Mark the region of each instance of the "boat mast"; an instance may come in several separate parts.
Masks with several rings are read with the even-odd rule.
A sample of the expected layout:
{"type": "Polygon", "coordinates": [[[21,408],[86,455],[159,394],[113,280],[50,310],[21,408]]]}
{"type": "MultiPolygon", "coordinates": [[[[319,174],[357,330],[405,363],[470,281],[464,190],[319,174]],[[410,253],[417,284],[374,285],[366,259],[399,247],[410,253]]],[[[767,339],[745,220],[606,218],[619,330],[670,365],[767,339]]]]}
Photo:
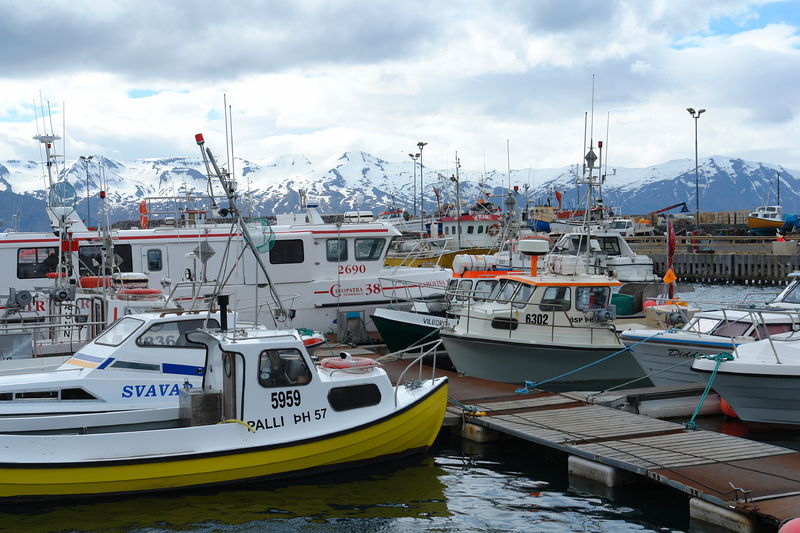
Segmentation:
{"type": "Polygon", "coordinates": [[[229,173],[223,174],[220,170],[214,157],[209,148],[204,146],[205,142],[202,134],[196,134],[195,139],[200,149],[209,180],[209,187],[211,191],[211,167],[213,167],[214,173],[217,177],[229,202],[229,211],[235,218],[246,244],[253,254],[255,259],[266,278],[268,286],[274,302],[277,308],[273,318],[276,322],[285,322],[291,318],[283,306],[279,296],[275,290],[266,266],[253,241],[250,233],[236,204],[235,184],[229,173]]]}

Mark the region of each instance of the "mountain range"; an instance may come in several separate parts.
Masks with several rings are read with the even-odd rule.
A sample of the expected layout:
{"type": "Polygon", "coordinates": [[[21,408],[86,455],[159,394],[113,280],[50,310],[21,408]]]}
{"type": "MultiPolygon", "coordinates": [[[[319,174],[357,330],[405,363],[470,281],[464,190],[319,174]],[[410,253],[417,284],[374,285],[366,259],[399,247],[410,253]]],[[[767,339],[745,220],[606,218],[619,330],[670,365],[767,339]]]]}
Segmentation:
{"type": "MultiPolygon", "coordinates": [[[[254,161],[236,158],[232,167],[247,215],[261,216],[298,211],[301,190],[319,199],[322,213],[339,213],[357,209],[378,212],[393,207],[420,211],[420,166],[413,167],[412,161],[390,162],[365,152],[352,151],[324,161],[312,161],[302,155],[285,155],[270,161],[254,161]]],[[[91,160],[70,160],[59,166],[58,179],[68,181],[75,189],[75,207],[78,214],[92,226],[98,225],[101,201],[98,194],[101,188],[106,192],[105,204],[110,221],[138,219],[139,202],[146,197],[167,197],[208,190],[205,167],[201,157],[148,158],[120,162],[96,154],[91,160]]],[[[788,214],[800,212],[800,171],[786,169],[779,165],[714,155],[699,162],[697,183],[701,211],[729,211],[777,203],[778,175],[780,179],[780,202],[788,214]]],[[[644,214],[684,201],[691,212],[695,210],[696,186],[694,159],[679,159],[644,168],[608,167],[602,189],[603,202],[625,214],[644,214]]],[[[0,160],[0,227],[25,231],[50,229],[45,209],[47,197],[47,179],[43,164],[34,161],[0,160]]],[[[575,175],[581,171],[574,165],[550,169],[512,169],[510,180],[519,204],[555,203],[554,191],[562,192],[564,208],[582,205],[586,186],[576,185],[575,175]]],[[[508,172],[504,170],[473,171],[459,170],[459,178],[462,206],[484,197],[500,205],[509,186],[508,172]]],[[[435,210],[437,190],[441,201],[456,203],[454,170],[435,169],[425,166],[423,170],[424,208],[427,213],[435,210]]]]}

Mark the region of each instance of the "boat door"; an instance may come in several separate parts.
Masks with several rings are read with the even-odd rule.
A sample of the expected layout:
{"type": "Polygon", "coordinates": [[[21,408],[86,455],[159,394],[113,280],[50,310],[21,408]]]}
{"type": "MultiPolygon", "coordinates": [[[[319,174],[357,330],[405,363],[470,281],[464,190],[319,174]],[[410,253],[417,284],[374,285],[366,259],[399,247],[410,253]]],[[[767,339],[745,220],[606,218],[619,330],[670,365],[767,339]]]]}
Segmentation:
{"type": "Polygon", "coordinates": [[[239,414],[237,408],[238,392],[239,388],[237,383],[244,378],[240,370],[244,365],[237,364],[237,359],[242,358],[241,354],[233,352],[222,352],[223,368],[223,407],[223,419],[239,419],[239,414]]]}
{"type": "Polygon", "coordinates": [[[141,263],[143,271],[151,280],[165,277],[169,277],[168,251],[166,245],[146,245],[141,247],[141,263]]]}

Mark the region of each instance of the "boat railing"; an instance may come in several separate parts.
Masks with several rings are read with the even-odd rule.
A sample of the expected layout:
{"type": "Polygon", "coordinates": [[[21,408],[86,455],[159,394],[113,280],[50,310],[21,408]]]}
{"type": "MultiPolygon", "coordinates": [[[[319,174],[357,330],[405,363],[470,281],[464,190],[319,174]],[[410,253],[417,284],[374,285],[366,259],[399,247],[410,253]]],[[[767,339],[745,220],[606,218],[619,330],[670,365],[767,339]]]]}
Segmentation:
{"type": "Polygon", "coordinates": [[[459,325],[464,327],[466,333],[470,332],[472,320],[480,323],[491,322],[494,330],[500,331],[507,330],[509,339],[514,336],[513,332],[518,329],[525,328],[532,330],[536,328],[548,328],[550,332],[550,341],[555,343],[557,332],[566,331],[579,332],[588,332],[590,342],[594,341],[595,331],[599,330],[614,332],[613,323],[605,321],[596,321],[590,318],[591,309],[583,310],[580,317],[570,313],[569,307],[553,303],[538,303],[534,304],[513,299],[504,299],[494,298],[489,301],[500,305],[494,308],[490,316],[475,313],[473,306],[478,303],[483,304],[486,300],[477,302],[470,298],[464,304],[459,311],[459,325]],[[564,318],[564,322],[556,325],[556,316],[564,318]],[[520,317],[527,318],[524,322],[514,317],[515,313],[520,317]],[[530,312],[531,307],[535,307],[538,311],[530,312]],[[576,318],[582,319],[578,324],[576,318]],[[496,314],[503,313],[502,317],[496,314]]]}
{"type": "Polygon", "coordinates": [[[404,359],[404,355],[419,353],[406,367],[397,378],[394,398],[395,406],[398,406],[398,386],[403,383],[403,379],[410,370],[417,368],[419,372],[415,381],[422,382],[429,380],[433,381],[436,377],[436,361],[437,355],[442,347],[442,343],[441,339],[436,339],[382,356],[377,359],[378,362],[389,360],[399,360],[404,359]],[[430,369],[430,378],[423,377],[424,367],[423,363],[427,356],[432,358],[430,369]]]}
{"type": "MultiPolygon", "coordinates": [[[[205,310],[212,308],[216,298],[220,291],[216,280],[208,281],[182,281],[172,285],[165,306],[172,304],[188,311],[205,310]]],[[[257,296],[250,298],[237,297],[236,301],[232,302],[234,310],[241,315],[245,314],[249,315],[251,311],[255,317],[268,316],[274,316],[275,306],[270,299],[257,296]]],[[[293,316],[294,303],[301,296],[298,294],[281,295],[279,300],[284,309],[288,310],[290,315],[293,316]]]]}
{"type": "Polygon", "coordinates": [[[447,286],[432,285],[428,285],[418,280],[403,280],[392,278],[378,278],[382,294],[389,300],[391,306],[398,307],[404,304],[410,306],[410,311],[415,312],[419,311],[415,305],[420,303],[424,304],[433,299],[439,299],[440,295],[443,305],[447,301],[450,291],[447,286]]]}
{"type": "MultiPolygon", "coordinates": [[[[435,265],[439,264],[443,255],[453,250],[449,245],[454,239],[447,237],[433,238],[416,239],[411,249],[406,251],[394,252],[388,252],[394,257],[402,257],[401,261],[395,267],[393,271],[395,271],[402,266],[409,266],[413,265],[414,260],[422,257],[427,258],[436,258],[435,265]]],[[[394,243],[406,243],[410,241],[400,241],[398,240],[394,243]]]]}
{"type": "MultiPolygon", "coordinates": [[[[771,308],[755,308],[745,310],[750,316],[750,322],[754,323],[755,329],[753,332],[755,340],[766,340],[768,341],[777,364],[783,364],[778,353],[773,336],[779,334],[783,335],[780,339],[781,342],[795,342],[800,341],[800,312],[797,310],[783,310],[771,308]],[[775,315],[789,317],[790,331],[771,332],[769,329],[770,322],[765,319],[765,315],[773,315],[769,318],[774,318],[775,315]]],[[[734,355],[738,357],[738,347],[733,336],[731,340],[733,347],[734,355]]],[[[722,309],[723,316],[727,318],[727,312],[730,310],[722,309]]],[[[739,314],[743,309],[734,309],[739,314]]],[[[738,321],[743,321],[740,317],[738,321]]]]}
{"type": "Polygon", "coordinates": [[[10,337],[15,336],[21,337],[29,335],[31,344],[31,355],[35,356],[44,350],[39,349],[45,346],[63,346],[65,351],[73,351],[92,339],[94,331],[101,331],[107,325],[102,321],[89,321],[87,315],[38,315],[35,320],[31,319],[16,321],[6,319],[0,320],[0,336],[10,337]]]}

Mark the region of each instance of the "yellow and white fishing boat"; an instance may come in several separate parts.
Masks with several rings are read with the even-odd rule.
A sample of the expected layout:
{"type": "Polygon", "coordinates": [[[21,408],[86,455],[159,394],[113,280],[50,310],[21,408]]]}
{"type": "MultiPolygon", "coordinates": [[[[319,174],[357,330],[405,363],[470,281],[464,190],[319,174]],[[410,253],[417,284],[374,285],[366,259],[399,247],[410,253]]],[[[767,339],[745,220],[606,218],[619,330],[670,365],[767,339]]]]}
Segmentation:
{"type": "Polygon", "coordinates": [[[384,460],[425,450],[431,445],[441,425],[447,400],[447,378],[435,378],[392,385],[386,373],[371,359],[351,357],[345,354],[314,364],[297,331],[260,329],[213,332],[199,330],[187,333],[187,339],[206,350],[206,360],[202,387],[184,388],[181,392],[180,427],[88,434],[0,434],[0,496],[4,498],[31,498],[112,494],[182,488],[301,474],[384,460]]]}

